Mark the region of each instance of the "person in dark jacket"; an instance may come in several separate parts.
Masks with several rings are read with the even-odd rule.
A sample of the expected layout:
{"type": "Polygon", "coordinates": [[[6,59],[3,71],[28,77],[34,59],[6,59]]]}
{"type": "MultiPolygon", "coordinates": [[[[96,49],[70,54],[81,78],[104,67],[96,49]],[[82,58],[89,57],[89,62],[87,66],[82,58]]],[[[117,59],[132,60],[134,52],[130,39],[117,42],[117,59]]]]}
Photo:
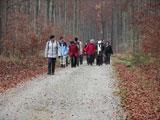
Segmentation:
{"type": "Polygon", "coordinates": [[[113,55],[113,51],[111,46],[108,41],[106,44],[105,50],[106,60],[105,59],[106,64],[110,64],[110,57],[112,53],[113,55]]]}
{"type": "MultiPolygon", "coordinates": [[[[105,49],[105,47],[106,45],[104,40],[102,39],[101,38],[102,44],[101,44],[103,47],[103,53],[105,49]]],[[[102,64],[105,63],[105,55],[103,55],[102,60],[102,64]]]]}
{"type": "Polygon", "coordinates": [[[71,65],[72,69],[74,67],[76,67],[77,61],[77,57],[79,53],[78,47],[77,44],[76,45],[74,41],[71,41],[70,44],[69,51],[69,55],[71,58],[71,65]]]}
{"type": "Polygon", "coordinates": [[[55,36],[53,35],[50,36],[50,42],[49,40],[46,44],[45,53],[45,57],[48,58],[48,73],[46,74],[51,75],[51,74],[54,75],[55,69],[56,59],[58,56],[58,45],[56,39],[55,41],[55,36]]]}
{"type": "Polygon", "coordinates": [[[90,41],[90,45],[89,43],[86,49],[86,51],[88,55],[89,64],[92,66],[94,57],[96,50],[96,48],[94,44],[94,40],[93,39],[90,41]]]}

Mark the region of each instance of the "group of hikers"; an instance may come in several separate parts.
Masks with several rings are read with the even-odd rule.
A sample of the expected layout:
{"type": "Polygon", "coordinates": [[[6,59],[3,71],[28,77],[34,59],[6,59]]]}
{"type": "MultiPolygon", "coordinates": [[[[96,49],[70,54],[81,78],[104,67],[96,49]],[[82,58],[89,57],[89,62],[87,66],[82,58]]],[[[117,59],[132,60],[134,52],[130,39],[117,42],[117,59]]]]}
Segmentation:
{"type": "Polygon", "coordinates": [[[57,42],[54,35],[52,35],[51,34],[50,39],[46,44],[45,53],[45,57],[48,58],[48,75],[54,75],[56,62],[56,60],[59,56],[60,62],[60,67],[64,68],[70,64],[71,62],[71,67],[73,68],[75,67],[83,64],[83,58],[86,54],[87,64],[92,66],[94,63],[96,58],[96,65],[103,65],[103,63],[108,64],[110,64],[110,58],[111,54],[113,54],[112,48],[109,42],[105,43],[104,44],[104,40],[93,41],[95,40],[93,38],[84,45],[83,44],[77,37],[68,44],[67,43],[64,38],[65,37],[60,37],[60,40],[58,41],[57,42]]]}

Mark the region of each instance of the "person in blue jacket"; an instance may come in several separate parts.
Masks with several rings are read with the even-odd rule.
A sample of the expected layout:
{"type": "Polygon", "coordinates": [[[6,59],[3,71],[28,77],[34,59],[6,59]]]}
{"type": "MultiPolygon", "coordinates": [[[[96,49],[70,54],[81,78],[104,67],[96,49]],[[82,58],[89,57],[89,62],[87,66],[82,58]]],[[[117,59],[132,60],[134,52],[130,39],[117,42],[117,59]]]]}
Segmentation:
{"type": "Polygon", "coordinates": [[[66,57],[69,51],[68,50],[67,44],[64,39],[64,37],[60,37],[60,40],[58,48],[59,47],[58,55],[60,58],[60,63],[61,67],[65,68],[66,64],[66,57]]]}

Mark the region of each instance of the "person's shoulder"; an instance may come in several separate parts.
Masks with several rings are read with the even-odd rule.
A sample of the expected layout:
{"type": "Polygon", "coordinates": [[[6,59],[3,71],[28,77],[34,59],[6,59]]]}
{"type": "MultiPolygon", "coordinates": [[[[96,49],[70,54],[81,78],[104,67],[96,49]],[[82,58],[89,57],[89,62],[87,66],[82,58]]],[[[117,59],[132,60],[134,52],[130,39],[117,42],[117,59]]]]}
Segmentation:
{"type": "Polygon", "coordinates": [[[54,42],[58,43],[58,41],[56,39],[54,42]]]}
{"type": "Polygon", "coordinates": [[[64,43],[67,47],[67,42],[65,41],[64,42],[64,43]]]}
{"type": "Polygon", "coordinates": [[[73,45],[78,48],[78,45],[77,44],[73,45]]]}
{"type": "Polygon", "coordinates": [[[47,44],[51,41],[50,40],[46,42],[47,44]]]}

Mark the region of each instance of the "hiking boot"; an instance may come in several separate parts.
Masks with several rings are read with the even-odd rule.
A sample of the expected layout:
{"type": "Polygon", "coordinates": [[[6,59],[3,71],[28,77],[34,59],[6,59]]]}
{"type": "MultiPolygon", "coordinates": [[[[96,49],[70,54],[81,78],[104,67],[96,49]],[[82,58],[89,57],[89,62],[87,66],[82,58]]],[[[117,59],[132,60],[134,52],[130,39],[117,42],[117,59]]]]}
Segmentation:
{"type": "Polygon", "coordinates": [[[47,74],[50,75],[52,74],[48,72],[47,74]]]}

